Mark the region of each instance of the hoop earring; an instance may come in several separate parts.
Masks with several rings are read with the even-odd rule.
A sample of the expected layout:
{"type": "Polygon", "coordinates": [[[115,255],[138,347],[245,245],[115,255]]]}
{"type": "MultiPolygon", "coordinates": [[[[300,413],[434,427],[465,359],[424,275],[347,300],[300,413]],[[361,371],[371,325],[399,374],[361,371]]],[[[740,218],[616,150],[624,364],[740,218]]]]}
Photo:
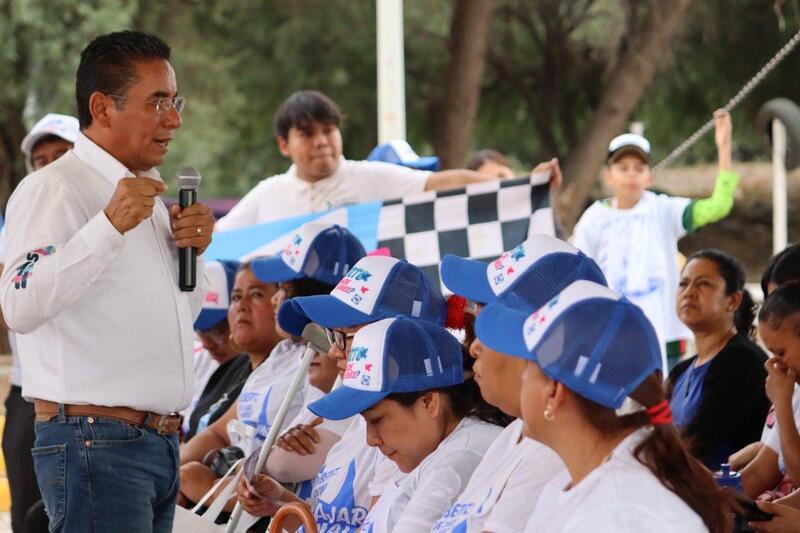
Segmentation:
{"type": "Polygon", "coordinates": [[[544,418],[548,421],[552,421],[556,419],[555,415],[551,410],[549,406],[545,408],[544,413],[544,418]]]}

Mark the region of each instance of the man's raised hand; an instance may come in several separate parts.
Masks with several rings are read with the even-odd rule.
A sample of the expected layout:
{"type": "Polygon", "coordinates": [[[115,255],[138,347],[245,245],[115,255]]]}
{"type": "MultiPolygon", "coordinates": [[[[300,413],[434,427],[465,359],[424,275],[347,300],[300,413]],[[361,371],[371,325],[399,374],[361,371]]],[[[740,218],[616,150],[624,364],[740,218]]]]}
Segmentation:
{"type": "Polygon", "coordinates": [[[166,190],[167,186],[161,181],[145,177],[121,178],[117,183],[113,196],[104,210],[105,215],[120,234],[124,234],[152,215],[156,197],[166,190]]]}

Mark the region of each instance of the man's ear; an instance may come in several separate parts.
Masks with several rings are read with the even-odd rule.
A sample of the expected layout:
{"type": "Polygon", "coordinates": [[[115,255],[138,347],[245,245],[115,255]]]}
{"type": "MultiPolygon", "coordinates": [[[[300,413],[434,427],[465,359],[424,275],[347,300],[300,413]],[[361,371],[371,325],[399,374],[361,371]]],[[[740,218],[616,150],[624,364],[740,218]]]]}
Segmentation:
{"type": "Polygon", "coordinates": [[[649,188],[653,186],[655,182],[654,177],[654,175],[651,168],[648,165],[648,175],[645,188],[649,188]]]}
{"type": "Polygon", "coordinates": [[[91,94],[89,98],[89,110],[92,117],[92,123],[96,123],[105,128],[110,127],[111,118],[110,114],[116,112],[116,108],[112,98],[111,97],[100,92],[96,91],[91,94]]]}
{"type": "Polygon", "coordinates": [[[290,157],[290,154],[288,150],[288,139],[281,136],[277,136],[276,141],[277,146],[282,155],[286,157],[290,157]]]}

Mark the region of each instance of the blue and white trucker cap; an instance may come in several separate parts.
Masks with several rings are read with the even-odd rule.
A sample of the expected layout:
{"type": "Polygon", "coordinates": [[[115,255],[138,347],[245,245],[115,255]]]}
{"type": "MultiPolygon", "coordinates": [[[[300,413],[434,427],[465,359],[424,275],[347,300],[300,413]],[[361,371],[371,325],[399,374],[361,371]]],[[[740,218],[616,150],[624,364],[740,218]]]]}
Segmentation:
{"type": "Polygon", "coordinates": [[[440,325],[404,317],[384,319],[364,327],[355,334],[341,386],[307,406],[315,415],[332,420],[342,420],[367,410],[392,393],[425,391],[457,385],[464,381],[463,358],[462,347],[456,338],[440,325]]]}
{"type": "Polygon", "coordinates": [[[420,157],[405,140],[395,140],[376,146],[367,156],[367,161],[381,161],[409,167],[414,169],[434,171],[438,170],[439,166],[439,160],[437,156],[420,157]]]}
{"type": "Polygon", "coordinates": [[[276,283],[303,278],[312,278],[332,285],[336,284],[357,261],[367,254],[359,239],[347,229],[331,223],[313,221],[302,225],[286,243],[279,255],[257,259],[252,262],[252,272],[260,281],[268,283],[276,283]]]}
{"type": "Polygon", "coordinates": [[[598,264],[578,249],[564,241],[548,235],[536,234],[487,265],[483,262],[447,254],[443,259],[440,269],[442,281],[447,288],[458,295],[483,304],[498,302],[510,307],[530,312],[539,308],[574,281],[582,279],[608,285],[598,264]]]}
{"type": "Polygon", "coordinates": [[[489,304],[476,318],[476,334],[482,343],[494,350],[535,362],[548,377],[564,384],[567,388],[585,398],[610,408],[617,409],[629,395],[653,372],[662,369],[660,345],[654,329],[640,308],[619,294],[597,283],[581,280],[573,283],[537,311],[530,315],[499,304],[489,304]]]}
{"type": "Polygon", "coordinates": [[[236,274],[240,267],[240,262],[233,260],[218,260],[205,262],[205,273],[208,283],[203,302],[203,306],[194,324],[194,330],[204,330],[211,329],[226,318],[236,274]]]}
{"type": "Polygon", "coordinates": [[[298,335],[309,321],[330,328],[354,326],[387,318],[401,316],[420,319],[442,325],[446,319],[447,307],[438,287],[421,269],[403,260],[385,256],[367,256],[358,261],[329,294],[293,298],[282,305],[278,313],[278,322],[281,328],[294,335],[298,335]]]}

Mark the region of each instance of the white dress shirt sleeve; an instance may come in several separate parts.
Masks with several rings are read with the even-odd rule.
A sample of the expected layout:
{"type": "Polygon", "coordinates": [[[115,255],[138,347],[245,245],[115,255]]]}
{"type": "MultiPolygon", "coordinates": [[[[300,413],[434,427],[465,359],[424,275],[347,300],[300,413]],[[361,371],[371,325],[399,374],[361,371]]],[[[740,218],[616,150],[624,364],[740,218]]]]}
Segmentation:
{"type": "Polygon", "coordinates": [[[0,303],[10,329],[20,333],[29,333],[76,301],[86,289],[94,283],[123,246],[124,238],[112,225],[102,210],[87,221],[82,211],[80,201],[58,182],[42,179],[31,182],[27,180],[21,184],[9,202],[8,217],[6,268],[0,281],[0,303]]]}

